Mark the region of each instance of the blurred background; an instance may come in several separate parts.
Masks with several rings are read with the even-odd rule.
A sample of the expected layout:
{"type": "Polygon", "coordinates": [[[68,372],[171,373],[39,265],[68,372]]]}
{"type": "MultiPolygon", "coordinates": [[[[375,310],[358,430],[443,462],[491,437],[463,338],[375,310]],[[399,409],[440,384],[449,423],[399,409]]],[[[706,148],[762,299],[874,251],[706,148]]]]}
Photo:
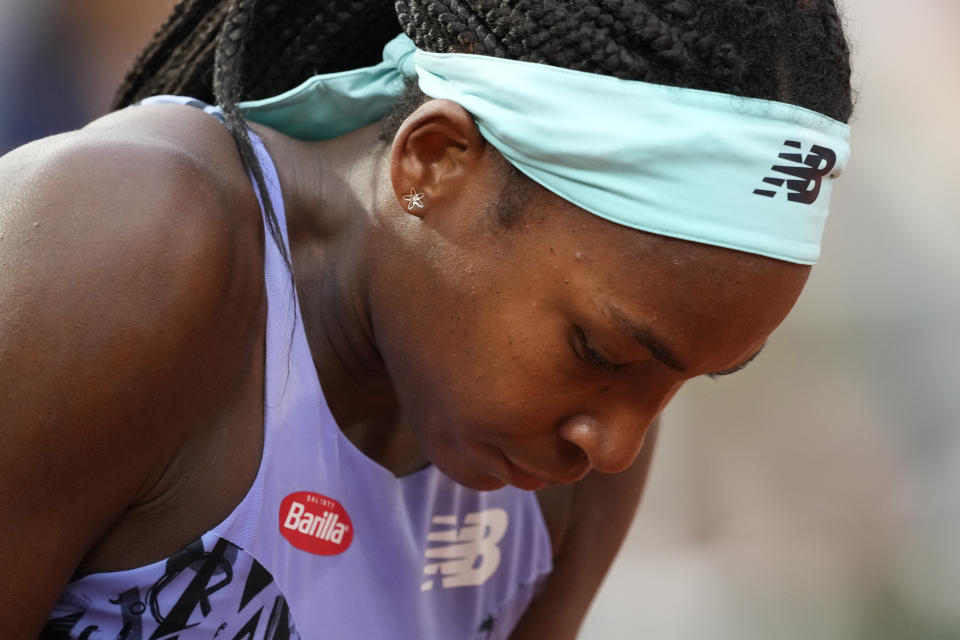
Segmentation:
{"type": "MultiPolygon", "coordinates": [[[[647,495],[622,552],[597,599],[581,634],[583,640],[656,639],[940,640],[960,638],[960,428],[960,254],[960,123],[960,3],[955,0],[841,0],[854,53],[859,106],[853,125],[854,158],[837,191],[822,257],[798,306],[758,360],[735,377],[691,382],[668,409],[647,495]]],[[[0,0],[0,153],[33,138],[76,127],[104,112],[124,70],[174,4],[173,0],[0,0]]]]}

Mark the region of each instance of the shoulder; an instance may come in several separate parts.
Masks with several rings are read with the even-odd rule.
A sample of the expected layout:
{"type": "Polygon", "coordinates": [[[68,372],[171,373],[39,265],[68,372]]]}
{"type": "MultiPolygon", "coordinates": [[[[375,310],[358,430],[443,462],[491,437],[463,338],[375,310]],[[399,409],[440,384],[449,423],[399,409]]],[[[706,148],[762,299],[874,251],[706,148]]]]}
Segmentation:
{"type": "MultiPolygon", "coordinates": [[[[0,357],[5,370],[25,365],[24,357],[34,363],[31,397],[43,393],[45,378],[58,377],[57,388],[68,389],[84,384],[83,376],[92,376],[83,391],[91,399],[113,396],[112,409],[148,405],[166,389],[177,389],[182,379],[196,378],[225,364],[209,356],[233,349],[255,323],[262,299],[262,229],[258,205],[230,138],[215,120],[194,109],[144,109],[139,113],[115,113],[86,128],[28,145],[0,159],[0,357]],[[121,376],[123,386],[105,386],[121,376]]],[[[139,414],[136,425],[163,413],[153,405],[149,415],[139,414]]]]}
{"type": "Polygon", "coordinates": [[[0,429],[5,443],[0,453],[0,539],[0,570],[13,588],[0,610],[0,625],[6,629],[37,624],[85,552],[131,503],[151,488],[184,441],[220,413],[233,392],[230,385],[255,351],[262,306],[262,228],[255,198],[230,140],[209,115],[210,127],[185,111],[145,109],[141,114],[115,114],[83,130],[32,143],[0,159],[0,429]],[[47,569],[41,577],[23,559],[43,552],[47,569]]]}
{"type": "Polygon", "coordinates": [[[256,251],[259,214],[250,184],[246,181],[229,137],[215,120],[199,112],[200,121],[191,114],[142,108],[139,113],[114,113],[81,130],[35,142],[0,158],[0,223],[6,287],[16,287],[23,313],[84,313],[83,299],[109,300],[114,313],[126,316],[128,326],[140,314],[167,311],[175,316],[182,307],[202,308],[219,305],[232,290],[237,259],[247,248],[256,251]],[[63,304],[76,299],[77,305],[63,304]]]}
{"type": "Polygon", "coordinates": [[[82,129],[36,141],[0,158],[0,204],[5,225],[15,224],[23,215],[62,226],[84,227],[103,233],[114,227],[118,232],[105,237],[134,241],[140,236],[127,233],[141,228],[147,234],[176,227],[198,232],[214,231],[225,222],[225,213],[242,198],[254,203],[232,139],[220,123],[198,110],[177,105],[156,105],[132,108],[103,117],[82,129]]]}

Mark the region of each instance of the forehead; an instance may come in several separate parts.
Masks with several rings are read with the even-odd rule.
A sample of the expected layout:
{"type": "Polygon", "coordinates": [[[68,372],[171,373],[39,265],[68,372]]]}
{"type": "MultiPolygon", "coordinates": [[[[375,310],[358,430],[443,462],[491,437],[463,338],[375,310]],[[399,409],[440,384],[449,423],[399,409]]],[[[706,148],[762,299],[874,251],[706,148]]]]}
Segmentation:
{"type": "MultiPolygon", "coordinates": [[[[577,308],[590,307],[608,316],[621,314],[669,338],[681,352],[702,353],[720,343],[728,347],[720,359],[752,354],[792,308],[809,274],[808,267],[732,250],[662,236],[627,228],[597,217],[554,197],[550,210],[541,209],[536,221],[523,234],[531,252],[544,257],[541,264],[534,266],[550,280],[551,272],[562,273],[567,284],[559,295],[570,297],[567,302],[577,308]]],[[[542,208],[544,199],[536,198],[542,208]]]]}
{"type": "Polygon", "coordinates": [[[626,227],[591,214],[535,185],[535,192],[521,200],[525,216],[532,220],[527,229],[535,229],[535,235],[555,248],[561,247],[580,263],[602,262],[616,268],[609,271],[610,279],[618,281],[630,278],[631,271],[652,276],[658,274],[690,284],[700,281],[731,285],[748,284],[753,280],[772,281],[805,278],[809,271],[809,267],[735,250],[675,238],[626,227]]]}

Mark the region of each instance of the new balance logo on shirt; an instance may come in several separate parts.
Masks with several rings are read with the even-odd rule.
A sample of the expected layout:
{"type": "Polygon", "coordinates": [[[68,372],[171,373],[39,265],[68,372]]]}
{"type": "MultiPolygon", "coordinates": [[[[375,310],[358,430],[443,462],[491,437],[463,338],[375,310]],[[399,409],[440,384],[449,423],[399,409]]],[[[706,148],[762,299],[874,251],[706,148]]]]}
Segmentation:
{"type": "Polygon", "coordinates": [[[803,144],[798,141],[787,140],[783,144],[792,151],[780,153],[778,158],[791,164],[776,164],[770,170],[780,175],[775,175],[764,178],[763,182],[778,189],[755,189],[753,193],[757,195],[772,198],[776,196],[780,187],[786,186],[789,192],[787,196],[790,201],[809,205],[814,203],[819,196],[823,179],[831,173],[836,165],[837,158],[834,150],[814,144],[806,156],[796,150],[802,150],[803,144]]]}
{"type": "Polygon", "coordinates": [[[437,583],[445,589],[483,585],[495,573],[500,563],[501,553],[498,546],[508,527],[508,514],[504,509],[496,508],[465,515],[460,527],[456,515],[433,516],[433,531],[427,535],[428,546],[425,553],[427,562],[422,573],[430,577],[421,584],[421,591],[431,591],[437,583]]]}

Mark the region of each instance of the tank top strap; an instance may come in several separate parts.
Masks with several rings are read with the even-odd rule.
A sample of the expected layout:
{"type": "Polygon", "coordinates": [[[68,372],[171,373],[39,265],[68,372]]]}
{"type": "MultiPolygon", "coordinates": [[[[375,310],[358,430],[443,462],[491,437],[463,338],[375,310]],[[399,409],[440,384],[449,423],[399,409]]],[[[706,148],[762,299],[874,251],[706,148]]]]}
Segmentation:
{"type": "Polygon", "coordinates": [[[215,118],[226,126],[226,122],[221,109],[217,106],[209,104],[191,97],[174,95],[157,95],[145,98],[131,105],[131,107],[154,104],[180,104],[186,106],[190,106],[201,110],[215,118]]]}
{"type": "MultiPolygon", "coordinates": [[[[242,547],[246,547],[256,530],[256,518],[261,514],[261,508],[264,461],[271,460],[275,446],[273,428],[282,421],[279,414],[284,412],[284,395],[294,369],[303,364],[295,346],[302,342],[298,324],[298,305],[291,271],[270,230],[264,205],[265,200],[270,202],[286,254],[290,256],[290,250],[284,201],[278,172],[271,156],[261,137],[248,127],[248,135],[264,179],[265,193],[261,192],[251,171],[247,173],[260,207],[264,233],[264,280],[267,303],[264,397],[264,440],[261,466],[254,484],[241,504],[214,531],[219,534],[229,533],[231,539],[242,547]]],[[[134,105],[179,104],[199,109],[227,126],[220,108],[190,97],[169,95],[160,95],[147,98],[134,105]]]]}
{"type": "MultiPolygon", "coordinates": [[[[264,195],[271,204],[286,254],[290,256],[290,249],[283,198],[277,169],[263,141],[255,132],[248,128],[248,133],[252,146],[261,168],[267,193],[262,194],[252,174],[248,172],[254,192],[258,200],[264,225],[265,249],[264,263],[265,281],[268,303],[266,372],[288,372],[290,350],[292,346],[297,325],[297,301],[290,270],[271,233],[264,205],[264,195]]],[[[197,108],[227,126],[221,108],[187,96],[167,95],[156,95],[144,99],[131,106],[158,104],[177,104],[197,108]]],[[[282,398],[286,375],[274,375],[268,377],[265,390],[266,424],[272,423],[269,419],[272,407],[276,407],[282,398]]]]}

